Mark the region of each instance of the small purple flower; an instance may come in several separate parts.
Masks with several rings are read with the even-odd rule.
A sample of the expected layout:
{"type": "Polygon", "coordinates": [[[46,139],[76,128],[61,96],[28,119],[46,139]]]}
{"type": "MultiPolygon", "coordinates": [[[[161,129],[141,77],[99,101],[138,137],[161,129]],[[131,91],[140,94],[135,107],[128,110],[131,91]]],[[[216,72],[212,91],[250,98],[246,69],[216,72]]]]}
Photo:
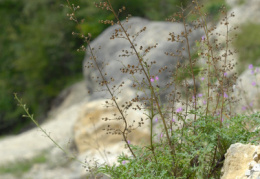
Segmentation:
{"type": "Polygon", "coordinates": [[[199,92],[198,97],[202,97],[204,95],[200,93],[199,92]]]}
{"type": "Polygon", "coordinates": [[[156,75],[155,80],[158,81],[159,79],[158,75],[157,77],[156,75]]]}
{"type": "Polygon", "coordinates": [[[160,137],[162,138],[163,137],[163,133],[162,132],[160,137]]]}
{"type": "Polygon", "coordinates": [[[182,111],[182,107],[180,107],[175,111],[178,113],[180,113],[182,111]]]}
{"type": "Polygon", "coordinates": [[[130,144],[130,140],[128,140],[127,143],[130,144]]]}
{"type": "Polygon", "coordinates": [[[201,81],[204,81],[205,78],[203,77],[201,77],[201,81]]]}
{"type": "Polygon", "coordinates": [[[224,76],[227,76],[227,72],[226,73],[225,71],[224,76]]]}
{"type": "Polygon", "coordinates": [[[152,82],[154,82],[154,79],[152,78],[149,80],[152,82]]]}
{"type": "Polygon", "coordinates": [[[125,165],[126,163],[125,159],[123,162],[122,160],[122,164],[125,165]]]}
{"type": "Polygon", "coordinates": [[[222,118],[221,120],[223,124],[224,119],[222,118]]]}
{"type": "Polygon", "coordinates": [[[205,106],[207,104],[206,100],[204,100],[203,103],[205,106]]]}
{"type": "Polygon", "coordinates": [[[253,69],[253,65],[251,63],[248,67],[249,69],[253,69]]]}
{"type": "Polygon", "coordinates": [[[172,118],[172,122],[175,122],[175,120],[176,119],[172,118]]]}
{"type": "Polygon", "coordinates": [[[244,111],[248,108],[245,106],[243,106],[242,109],[244,111]]]}
{"type": "Polygon", "coordinates": [[[254,81],[251,83],[254,87],[256,84],[256,82],[254,81]]]}
{"type": "Polygon", "coordinates": [[[158,118],[156,116],[155,121],[156,122],[158,122],[158,118]]]}
{"type": "Polygon", "coordinates": [[[201,38],[202,42],[203,41],[205,40],[205,36],[203,35],[201,38]]]}
{"type": "Polygon", "coordinates": [[[254,70],[251,70],[251,74],[254,74],[254,70]]]}
{"type": "Polygon", "coordinates": [[[224,98],[228,98],[228,94],[227,96],[226,92],[224,92],[224,98]]]}

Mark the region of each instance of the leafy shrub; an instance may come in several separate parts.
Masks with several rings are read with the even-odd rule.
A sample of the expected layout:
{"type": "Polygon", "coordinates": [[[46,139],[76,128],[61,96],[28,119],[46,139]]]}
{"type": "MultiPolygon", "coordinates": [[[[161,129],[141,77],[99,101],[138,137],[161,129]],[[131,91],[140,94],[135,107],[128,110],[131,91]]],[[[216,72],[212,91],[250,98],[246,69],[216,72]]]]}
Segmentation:
{"type": "MultiPolygon", "coordinates": [[[[208,116],[207,117],[203,114],[198,114],[199,118],[194,122],[190,119],[191,124],[182,128],[178,128],[171,133],[171,140],[174,141],[175,147],[175,156],[172,160],[170,149],[165,140],[155,144],[156,151],[155,149],[156,161],[154,158],[150,149],[139,147],[141,146],[131,146],[136,154],[137,158],[128,157],[124,155],[120,155],[118,159],[119,165],[114,164],[113,166],[104,165],[97,170],[99,171],[108,174],[113,178],[134,178],[172,178],[173,175],[176,178],[219,178],[221,167],[225,159],[224,155],[231,144],[239,142],[245,144],[249,143],[256,144],[259,140],[260,114],[256,113],[248,116],[243,115],[239,115],[220,123],[216,117],[208,116]],[[250,131],[252,127],[256,127],[258,130],[250,131]],[[194,136],[194,128],[196,128],[194,136]]],[[[177,123],[173,123],[176,127],[177,123]]]]}

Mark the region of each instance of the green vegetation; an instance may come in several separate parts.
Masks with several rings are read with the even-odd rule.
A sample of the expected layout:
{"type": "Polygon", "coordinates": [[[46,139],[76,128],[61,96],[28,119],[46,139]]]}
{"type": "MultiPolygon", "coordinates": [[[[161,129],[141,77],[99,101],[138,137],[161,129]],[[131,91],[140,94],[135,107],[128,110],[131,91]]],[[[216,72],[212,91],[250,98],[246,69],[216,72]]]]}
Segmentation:
{"type": "Polygon", "coordinates": [[[204,6],[204,13],[208,13],[210,19],[215,21],[220,19],[220,14],[219,10],[220,10],[222,6],[225,6],[228,10],[229,8],[226,3],[225,0],[213,0],[215,1],[202,0],[202,2],[201,2],[204,6]]]}
{"type": "Polygon", "coordinates": [[[60,7],[58,2],[49,0],[45,1],[21,0],[6,0],[0,2],[0,14],[2,18],[0,30],[0,46],[1,50],[0,61],[0,92],[1,96],[0,109],[0,134],[5,134],[14,132],[18,132],[21,127],[28,122],[20,117],[22,113],[17,107],[16,103],[13,98],[13,93],[17,92],[22,95],[24,100],[29,103],[32,110],[40,119],[46,116],[46,112],[50,107],[52,99],[65,87],[81,77],[81,64],[84,54],[76,53],[76,48],[80,43],[71,38],[71,32],[74,27],[71,23],[66,23],[65,11],[60,7]]]}
{"type": "MultiPolygon", "coordinates": [[[[219,122],[216,117],[207,117],[203,114],[198,114],[198,120],[192,123],[189,118],[186,122],[190,122],[193,124],[189,126],[188,125],[184,128],[178,128],[172,132],[172,140],[175,144],[175,152],[173,161],[171,151],[164,138],[159,136],[154,136],[161,139],[160,143],[156,143],[155,146],[156,150],[154,151],[157,161],[153,158],[153,154],[149,148],[143,148],[140,146],[131,146],[137,156],[136,158],[128,157],[124,155],[120,155],[118,159],[119,165],[112,165],[114,166],[105,165],[99,168],[98,171],[108,174],[113,178],[134,178],[172,178],[173,173],[176,174],[178,179],[194,178],[210,178],[215,179],[220,177],[220,171],[224,161],[224,155],[231,144],[237,143],[237,142],[245,144],[252,143],[257,145],[257,143],[260,139],[259,135],[260,129],[251,132],[247,129],[254,127],[258,128],[260,125],[260,113],[248,116],[240,115],[228,120],[223,121],[223,126],[220,127],[219,122]],[[196,129],[196,135],[194,135],[194,126],[196,129]],[[214,153],[217,146],[218,152],[214,153]],[[217,159],[218,163],[213,161],[217,159]]],[[[174,126],[178,126],[175,122],[174,126]]]]}
{"type": "Polygon", "coordinates": [[[251,23],[250,24],[246,24],[241,26],[237,37],[233,42],[234,47],[238,50],[239,58],[240,69],[239,67],[238,71],[241,73],[244,69],[243,67],[250,63],[254,65],[259,66],[260,64],[260,39],[258,38],[260,35],[260,26],[259,24],[255,24],[251,23]]]}
{"type": "MultiPolygon", "coordinates": [[[[231,8],[226,4],[225,0],[216,0],[212,1],[204,0],[200,0],[200,4],[203,4],[203,9],[202,7],[201,13],[205,13],[208,14],[207,21],[214,24],[215,23],[217,23],[220,19],[221,16],[219,11],[223,6],[227,8],[228,11],[231,8]]],[[[190,16],[189,14],[188,21],[190,21],[195,20],[200,17],[193,15],[195,14],[191,14],[190,16]]]]}
{"type": "Polygon", "coordinates": [[[10,174],[14,175],[18,177],[21,177],[22,174],[27,172],[31,169],[33,165],[37,164],[46,163],[47,160],[45,152],[42,153],[34,157],[33,159],[29,160],[24,160],[13,163],[9,163],[9,164],[5,166],[1,166],[0,169],[0,174],[5,174],[12,173],[10,174]]]}
{"type": "Polygon", "coordinates": [[[241,5],[242,5],[247,1],[245,0],[239,0],[238,4],[241,5]]]}

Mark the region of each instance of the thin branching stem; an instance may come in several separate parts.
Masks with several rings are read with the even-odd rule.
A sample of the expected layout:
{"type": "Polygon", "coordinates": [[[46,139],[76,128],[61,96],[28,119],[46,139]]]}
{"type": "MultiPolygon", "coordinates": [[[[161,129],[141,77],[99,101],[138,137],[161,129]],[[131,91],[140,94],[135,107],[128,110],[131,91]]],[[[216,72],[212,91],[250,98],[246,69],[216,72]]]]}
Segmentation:
{"type": "Polygon", "coordinates": [[[228,53],[229,43],[229,39],[228,34],[229,36],[229,30],[227,13],[225,10],[225,20],[226,20],[224,25],[226,25],[226,45],[224,57],[225,57],[224,60],[224,69],[222,73],[222,81],[220,82],[221,86],[222,94],[222,100],[221,109],[220,122],[220,126],[222,126],[222,124],[223,112],[225,99],[224,92],[225,94],[224,89],[224,75],[226,68],[226,64],[228,53]]]}
{"type": "Polygon", "coordinates": [[[83,162],[78,159],[77,156],[74,155],[69,152],[62,147],[51,137],[49,133],[47,133],[47,131],[43,129],[39,123],[34,119],[33,114],[30,114],[29,109],[25,106],[27,105],[23,104],[22,100],[18,98],[17,93],[14,93],[14,97],[16,101],[17,101],[19,106],[22,107],[26,114],[26,115],[22,116],[25,117],[29,118],[42,132],[43,132],[47,138],[49,138],[54,144],[56,146],[68,156],[66,157],[68,157],[77,161],[83,165],[83,166],[87,167],[87,165],[83,162]]]}
{"type": "MultiPolygon", "coordinates": [[[[111,4],[110,0],[107,0],[109,4],[110,9],[123,31],[126,36],[127,39],[131,45],[131,46],[135,53],[139,61],[139,63],[144,74],[148,82],[151,89],[152,94],[150,95],[154,96],[155,102],[156,103],[159,114],[163,122],[164,127],[168,142],[170,146],[174,148],[170,139],[170,136],[169,136],[166,123],[165,118],[161,110],[161,109],[157,95],[155,93],[154,88],[151,82],[147,72],[146,71],[143,64],[143,60],[138,53],[134,45],[125,29],[120,21],[118,16],[116,12],[114,10],[111,4]]],[[[173,150],[174,152],[174,149],[173,150]]]]}
{"type": "Polygon", "coordinates": [[[123,112],[119,106],[118,101],[117,103],[116,98],[112,92],[109,86],[108,87],[108,83],[105,78],[105,77],[102,72],[97,62],[96,57],[95,57],[92,49],[89,43],[88,46],[93,60],[97,69],[98,69],[99,73],[100,74],[103,81],[110,95],[112,100],[116,106],[120,114],[121,115],[125,125],[123,132],[122,130],[121,132],[123,136],[125,142],[130,151],[134,157],[135,159],[136,157],[136,156],[133,151],[128,141],[127,140],[126,131],[127,133],[128,126],[126,118],[124,114],[123,113],[123,112]]]}
{"type": "MultiPolygon", "coordinates": [[[[187,26],[185,17],[184,16],[184,9],[182,9],[182,15],[184,30],[185,31],[184,36],[186,40],[186,44],[188,52],[189,57],[189,61],[190,69],[192,77],[194,87],[193,90],[193,94],[195,102],[194,101],[195,112],[197,109],[197,101],[196,88],[196,84],[194,72],[193,69],[194,71],[193,64],[191,54],[190,44],[188,36],[187,26]]],[[[194,121],[196,121],[196,112],[194,116],[194,121]]]]}
{"type": "MultiPolygon", "coordinates": [[[[87,41],[88,45],[91,55],[92,58],[94,62],[97,69],[98,69],[99,73],[101,76],[102,80],[104,83],[110,95],[112,100],[115,104],[120,114],[121,115],[125,125],[123,132],[122,130],[121,132],[123,136],[123,138],[126,144],[134,158],[136,158],[136,156],[133,151],[129,143],[128,143],[126,134],[128,127],[127,121],[125,116],[119,106],[116,100],[116,98],[112,92],[109,86],[108,87],[108,83],[105,78],[105,77],[102,72],[97,62],[96,57],[95,57],[92,49],[89,43],[89,41],[87,41]]],[[[69,0],[67,0],[68,5],[71,10],[75,13],[74,7],[73,9],[71,5],[70,6],[69,0]]],[[[79,24],[77,19],[74,15],[74,21],[78,24],[79,24]]]]}

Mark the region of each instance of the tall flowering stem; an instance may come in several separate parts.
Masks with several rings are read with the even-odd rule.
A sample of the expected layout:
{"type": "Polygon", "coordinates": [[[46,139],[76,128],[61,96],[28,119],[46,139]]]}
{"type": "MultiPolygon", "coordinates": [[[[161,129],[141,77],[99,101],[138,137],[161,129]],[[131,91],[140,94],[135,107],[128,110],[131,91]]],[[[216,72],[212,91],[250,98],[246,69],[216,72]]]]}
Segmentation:
{"type": "MultiPolygon", "coordinates": [[[[193,91],[193,95],[195,98],[195,102],[194,106],[196,112],[197,109],[197,105],[196,84],[194,72],[193,70],[194,70],[191,54],[190,44],[189,41],[188,37],[188,33],[186,25],[186,20],[184,15],[184,11],[182,8],[182,15],[184,30],[185,30],[184,37],[185,37],[188,51],[189,59],[189,63],[192,76],[193,84],[194,86],[193,91]]],[[[196,114],[195,112],[194,119],[196,122],[196,114]]]]}
{"type": "Polygon", "coordinates": [[[160,116],[161,120],[162,118],[164,128],[169,145],[169,146],[173,147],[173,152],[174,150],[174,144],[173,146],[169,136],[166,123],[165,118],[160,107],[158,98],[156,94],[155,95],[155,91],[151,81],[150,77],[145,69],[143,62],[143,60],[138,53],[133,43],[130,38],[128,33],[126,31],[119,19],[118,15],[117,14],[114,10],[111,4],[110,0],[107,0],[107,1],[109,4],[110,11],[112,12],[118,23],[122,29],[124,33],[125,34],[127,39],[131,45],[131,46],[135,53],[137,57],[142,70],[147,80],[151,90],[151,94],[154,99],[157,106],[158,112],[160,116]]]}
{"type": "MultiPolygon", "coordinates": [[[[98,65],[96,57],[95,57],[92,49],[89,42],[91,37],[91,35],[88,35],[88,37],[85,37],[84,35],[80,35],[86,39],[87,47],[88,45],[91,55],[91,56],[98,71],[102,79],[102,84],[104,84],[111,97],[112,102],[113,101],[117,108],[123,120],[125,125],[123,131],[120,130],[120,131],[122,134],[124,140],[126,144],[134,158],[136,158],[136,156],[131,147],[127,139],[127,132],[128,126],[126,118],[124,114],[123,115],[123,110],[120,108],[118,103],[116,100],[116,98],[110,88],[108,84],[108,82],[105,77],[99,65],[98,65]]],[[[68,6],[73,13],[72,14],[70,18],[78,24],[79,24],[79,22],[76,17],[75,14],[75,9],[70,5],[69,0],[67,0],[67,2],[68,6]]],[[[85,48],[84,50],[86,50],[85,48]]]]}
{"type": "Polygon", "coordinates": [[[224,90],[224,81],[223,83],[225,72],[228,53],[229,41],[229,36],[228,38],[229,32],[229,28],[228,23],[229,25],[228,20],[227,13],[225,10],[225,24],[223,25],[226,25],[226,45],[224,57],[225,57],[224,60],[224,68],[222,76],[221,86],[222,94],[222,100],[221,109],[221,113],[219,121],[220,121],[220,127],[222,124],[223,113],[224,107],[224,102],[226,97],[227,99],[227,95],[224,90]]]}

